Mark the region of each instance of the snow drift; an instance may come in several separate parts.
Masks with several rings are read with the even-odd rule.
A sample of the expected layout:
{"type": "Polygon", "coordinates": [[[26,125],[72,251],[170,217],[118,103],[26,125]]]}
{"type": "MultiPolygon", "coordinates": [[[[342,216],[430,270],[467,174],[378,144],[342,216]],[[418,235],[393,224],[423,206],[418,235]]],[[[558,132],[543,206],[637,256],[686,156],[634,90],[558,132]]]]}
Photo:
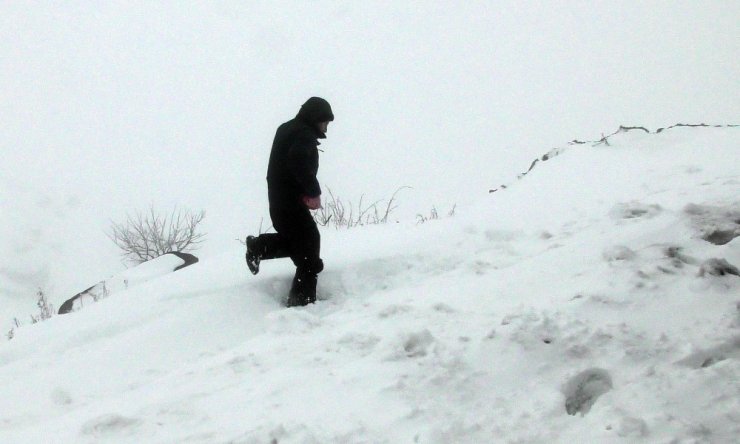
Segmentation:
{"type": "Polygon", "coordinates": [[[740,279],[734,272],[740,264],[740,166],[738,162],[739,128],[679,128],[652,134],[637,130],[615,134],[607,144],[570,146],[519,180],[442,220],[323,232],[325,269],[319,280],[319,303],[306,308],[286,309],[278,304],[293,275],[289,261],[265,262],[258,277],[250,276],[239,248],[117,293],[81,311],[18,330],[16,338],[0,345],[0,439],[3,443],[88,442],[316,443],[335,442],[470,442],[734,442],[740,431],[740,279]]]}
{"type": "Polygon", "coordinates": [[[191,254],[179,252],[170,252],[140,264],[132,268],[101,281],[65,301],[60,307],[58,314],[65,314],[82,309],[85,306],[111,295],[112,293],[130,288],[166,274],[179,270],[198,262],[198,258],[191,254]]]}

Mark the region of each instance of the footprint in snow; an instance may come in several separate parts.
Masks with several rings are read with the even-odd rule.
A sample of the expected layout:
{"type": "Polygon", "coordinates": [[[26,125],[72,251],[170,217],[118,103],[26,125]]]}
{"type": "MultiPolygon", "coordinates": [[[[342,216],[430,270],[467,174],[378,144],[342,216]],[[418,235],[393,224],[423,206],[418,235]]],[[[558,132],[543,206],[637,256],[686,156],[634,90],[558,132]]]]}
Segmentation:
{"type": "Polygon", "coordinates": [[[605,249],[602,253],[602,257],[608,262],[624,261],[628,261],[632,260],[636,257],[636,253],[632,250],[625,246],[618,245],[605,249]]]}
{"type": "Polygon", "coordinates": [[[410,334],[406,337],[403,346],[405,352],[408,357],[422,357],[427,355],[428,351],[434,343],[435,339],[428,330],[425,329],[419,332],[410,334]]]}
{"type": "Polygon", "coordinates": [[[712,348],[699,350],[682,359],[677,363],[696,369],[706,368],[728,359],[740,359],[740,336],[736,336],[717,346],[712,348]]]}
{"type": "Polygon", "coordinates": [[[732,275],[740,277],[740,270],[735,266],[729,263],[727,260],[718,258],[713,258],[705,261],[700,265],[699,276],[703,277],[706,275],[719,276],[732,275]]]}
{"type": "Polygon", "coordinates": [[[740,235],[740,203],[724,206],[701,205],[692,203],[685,206],[683,211],[691,218],[694,225],[698,230],[702,239],[716,245],[723,245],[727,244],[740,235]]]}
{"type": "Polygon", "coordinates": [[[351,332],[341,337],[337,342],[340,346],[364,356],[372,353],[375,347],[381,340],[379,337],[371,334],[351,332]]]}
{"type": "Polygon", "coordinates": [[[664,210],[657,204],[648,205],[637,201],[631,201],[633,202],[620,203],[614,206],[610,212],[611,217],[617,220],[647,218],[651,218],[659,214],[664,210]]]}
{"type": "Polygon", "coordinates": [[[385,319],[402,315],[409,313],[414,309],[410,305],[404,305],[393,304],[386,307],[379,311],[377,316],[381,319],[385,319]]]}
{"type": "Polygon", "coordinates": [[[93,419],[85,423],[82,428],[82,433],[99,438],[107,438],[117,436],[128,436],[134,433],[141,424],[142,420],[135,418],[131,418],[116,414],[106,414],[93,419]]]}
{"type": "Polygon", "coordinates": [[[570,379],[563,388],[563,392],[566,397],[565,407],[566,411],[569,415],[575,415],[579,413],[583,416],[590,411],[591,408],[599,397],[613,388],[612,380],[608,371],[598,368],[592,368],[581,372],[570,379]]]}
{"type": "Polygon", "coordinates": [[[650,435],[647,423],[642,418],[625,417],[620,420],[617,432],[618,436],[625,438],[644,438],[650,435]]]}
{"type": "Polygon", "coordinates": [[[317,328],[322,325],[322,319],[318,316],[308,311],[300,310],[280,310],[267,314],[265,317],[267,324],[267,330],[273,333],[281,335],[288,334],[297,334],[306,333],[317,328]]]}
{"type": "Polygon", "coordinates": [[[67,392],[61,389],[56,389],[52,391],[51,396],[52,402],[56,405],[60,406],[64,406],[71,405],[73,402],[71,395],[67,392]]]}
{"type": "Polygon", "coordinates": [[[389,360],[401,360],[407,358],[419,358],[427,356],[430,351],[436,342],[435,338],[426,328],[421,331],[406,333],[400,337],[398,343],[394,345],[392,353],[388,357],[389,360]]]}

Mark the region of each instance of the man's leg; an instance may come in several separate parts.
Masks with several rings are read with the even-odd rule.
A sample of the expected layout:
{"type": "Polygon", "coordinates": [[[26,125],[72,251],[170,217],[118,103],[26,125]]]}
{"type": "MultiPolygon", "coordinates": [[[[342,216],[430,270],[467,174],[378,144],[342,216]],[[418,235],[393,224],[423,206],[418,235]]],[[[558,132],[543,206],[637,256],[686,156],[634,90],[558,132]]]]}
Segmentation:
{"type": "Polygon", "coordinates": [[[288,246],[283,237],[278,233],[265,233],[253,239],[252,246],[252,250],[259,254],[261,259],[265,260],[283,258],[290,256],[288,246]]]}
{"type": "Polygon", "coordinates": [[[247,246],[246,261],[251,272],[256,275],[259,271],[260,262],[264,260],[289,257],[289,251],[288,246],[282,236],[277,233],[270,233],[268,234],[262,234],[258,237],[248,236],[246,242],[247,246]]]}
{"type": "Polygon", "coordinates": [[[292,236],[291,229],[292,212],[276,210],[270,208],[270,214],[273,226],[278,233],[265,233],[258,236],[248,236],[246,240],[247,250],[246,257],[246,261],[251,272],[256,275],[259,271],[260,261],[265,260],[290,257],[290,243],[288,239],[292,236]]]}
{"type": "Polygon", "coordinates": [[[318,275],[324,268],[323,262],[320,258],[320,234],[316,224],[307,209],[295,218],[294,235],[290,237],[289,242],[290,256],[296,266],[296,272],[289,296],[288,306],[299,306],[316,302],[316,291],[318,275]]]}

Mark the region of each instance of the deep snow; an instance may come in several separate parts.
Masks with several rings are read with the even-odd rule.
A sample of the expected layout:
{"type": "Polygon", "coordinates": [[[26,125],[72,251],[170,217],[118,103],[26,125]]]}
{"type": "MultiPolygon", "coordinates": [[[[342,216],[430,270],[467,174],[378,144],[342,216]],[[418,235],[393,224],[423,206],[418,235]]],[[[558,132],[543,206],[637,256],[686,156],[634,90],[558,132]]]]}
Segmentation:
{"type": "Polygon", "coordinates": [[[279,304],[292,275],[289,261],[265,262],[259,275],[250,276],[238,246],[190,267],[114,294],[80,311],[17,330],[15,338],[0,345],[0,443],[171,442],[235,443],[428,442],[734,442],[740,431],[740,277],[714,274],[708,259],[722,259],[740,266],[740,239],[720,244],[704,241],[740,235],[740,167],[737,161],[740,128],[675,128],[656,135],[635,131],[615,135],[606,145],[571,145],[521,179],[471,205],[458,206],[455,216],[418,224],[413,221],[341,231],[322,229],[325,268],[319,280],[319,303],[306,308],[286,309],[279,304]]]}

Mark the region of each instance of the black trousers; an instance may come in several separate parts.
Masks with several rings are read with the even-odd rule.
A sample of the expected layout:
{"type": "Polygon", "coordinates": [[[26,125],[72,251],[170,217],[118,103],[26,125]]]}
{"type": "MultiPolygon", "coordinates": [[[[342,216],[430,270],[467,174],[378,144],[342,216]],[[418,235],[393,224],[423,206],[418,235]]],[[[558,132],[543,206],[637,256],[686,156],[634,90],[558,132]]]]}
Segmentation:
{"type": "Polygon", "coordinates": [[[296,267],[296,272],[291,290],[290,297],[304,298],[308,302],[314,302],[316,297],[317,276],[324,268],[323,262],[320,257],[320,234],[316,224],[308,209],[304,207],[271,208],[269,213],[276,233],[268,233],[260,235],[257,239],[256,245],[262,260],[290,257],[296,267]]]}

